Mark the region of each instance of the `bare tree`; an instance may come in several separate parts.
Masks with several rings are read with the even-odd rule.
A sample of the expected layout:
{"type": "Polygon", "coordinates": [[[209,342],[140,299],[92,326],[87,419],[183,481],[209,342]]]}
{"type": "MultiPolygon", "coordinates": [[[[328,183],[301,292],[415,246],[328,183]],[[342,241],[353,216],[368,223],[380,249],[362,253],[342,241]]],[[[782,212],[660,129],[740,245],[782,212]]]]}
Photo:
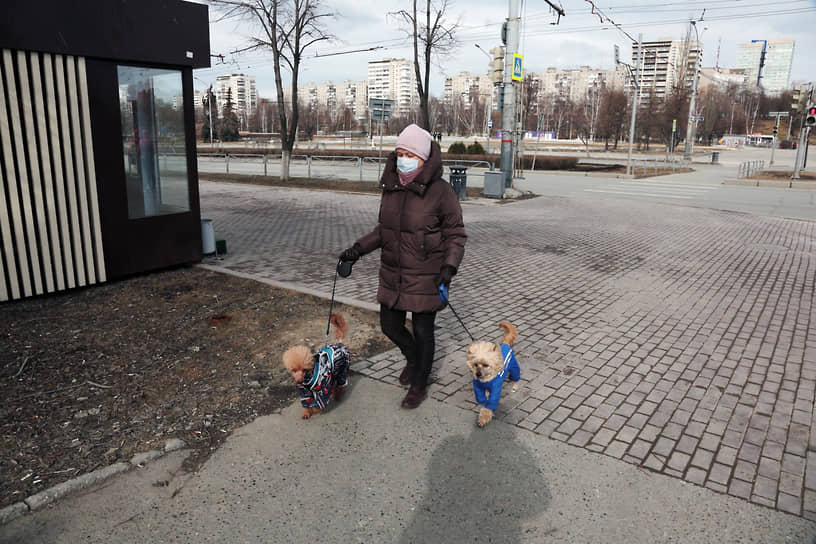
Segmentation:
{"type": "Polygon", "coordinates": [[[298,75],[305,51],[314,44],[331,38],[322,25],[324,19],[332,17],[332,13],[323,10],[321,0],[209,0],[212,5],[222,10],[225,18],[233,17],[246,19],[260,26],[260,33],[250,38],[250,43],[242,51],[266,49],[271,51],[275,76],[282,154],[280,180],[289,180],[289,164],[292,151],[297,134],[299,117],[298,86],[298,75]],[[282,76],[284,68],[291,72],[291,108],[284,107],[285,99],[282,76]]]}
{"type": "Polygon", "coordinates": [[[438,57],[450,52],[456,47],[455,32],[458,27],[458,23],[448,23],[445,18],[445,14],[450,4],[448,0],[425,0],[424,18],[418,11],[417,0],[413,0],[413,7],[411,11],[401,10],[394,12],[409,26],[408,33],[413,38],[414,65],[418,95],[420,103],[421,121],[423,128],[431,131],[429,104],[429,98],[430,68],[433,56],[438,57]]]}

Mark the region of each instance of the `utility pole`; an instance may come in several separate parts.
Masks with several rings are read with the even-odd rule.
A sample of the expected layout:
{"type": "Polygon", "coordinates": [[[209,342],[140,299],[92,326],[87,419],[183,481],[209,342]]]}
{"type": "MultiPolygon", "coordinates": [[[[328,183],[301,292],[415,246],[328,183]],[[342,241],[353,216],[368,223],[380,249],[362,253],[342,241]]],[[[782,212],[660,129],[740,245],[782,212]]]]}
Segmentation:
{"type": "Polygon", "coordinates": [[[698,70],[701,51],[699,40],[699,35],[697,29],[695,20],[691,20],[690,23],[695,30],[696,40],[695,45],[696,51],[693,71],[692,90],[690,100],[684,152],[684,159],[690,160],[693,152],[693,144],[695,136],[696,120],[695,105],[698,83],[698,70]]]}
{"type": "Polygon", "coordinates": [[[212,85],[210,85],[208,89],[208,95],[207,97],[209,113],[209,123],[210,143],[212,146],[213,140],[213,129],[212,106],[212,97],[213,99],[212,90],[212,85]]]}
{"type": "Polygon", "coordinates": [[[516,100],[514,90],[513,72],[514,68],[514,54],[518,52],[519,40],[519,0],[509,0],[509,12],[506,24],[506,35],[505,68],[503,76],[503,84],[504,91],[502,107],[502,123],[501,154],[500,163],[505,187],[511,187],[513,174],[514,160],[513,137],[515,133],[516,117],[516,100]]]}
{"type": "Polygon", "coordinates": [[[633,84],[634,88],[633,93],[631,119],[629,135],[629,140],[627,166],[627,175],[632,175],[632,158],[633,144],[636,122],[636,116],[638,104],[638,96],[640,92],[640,82],[638,79],[640,75],[643,57],[642,44],[642,33],[638,35],[638,42],[637,47],[638,55],[636,67],[633,76],[633,84]]]}

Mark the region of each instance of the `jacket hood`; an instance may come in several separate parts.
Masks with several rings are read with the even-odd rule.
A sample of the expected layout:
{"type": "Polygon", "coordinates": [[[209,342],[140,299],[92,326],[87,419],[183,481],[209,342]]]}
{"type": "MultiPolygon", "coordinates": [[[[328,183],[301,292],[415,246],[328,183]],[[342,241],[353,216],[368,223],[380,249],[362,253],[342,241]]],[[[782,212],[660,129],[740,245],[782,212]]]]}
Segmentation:
{"type": "MultiPolygon", "coordinates": [[[[441,156],[441,150],[436,142],[432,142],[430,155],[423,165],[422,169],[415,179],[404,187],[404,189],[409,190],[421,195],[426,191],[428,185],[437,180],[442,178],[443,172],[443,168],[441,156]]],[[[381,178],[380,187],[385,191],[391,191],[403,188],[399,181],[399,176],[396,166],[396,151],[392,151],[389,155],[385,166],[385,170],[381,178]]]]}

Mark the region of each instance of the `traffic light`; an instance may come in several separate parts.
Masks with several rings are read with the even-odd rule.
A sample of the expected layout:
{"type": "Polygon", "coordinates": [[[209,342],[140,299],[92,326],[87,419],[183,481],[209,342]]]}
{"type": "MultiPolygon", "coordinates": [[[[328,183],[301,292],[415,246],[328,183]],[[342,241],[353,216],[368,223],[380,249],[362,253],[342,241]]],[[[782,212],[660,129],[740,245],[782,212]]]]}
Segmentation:
{"type": "Polygon", "coordinates": [[[803,110],[807,102],[808,89],[807,85],[800,85],[793,89],[792,98],[791,110],[795,112],[803,110]]]}
{"type": "Polygon", "coordinates": [[[806,115],[805,122],[805,126],[812,127],[816,126],[816,106],[811,105],[807,110],[806,115]]]}
{"type": "Polygon", "coordinates": [[[503,75],[505,58],[505,48],[500,46],[492,49],[490,51],[492,58],[489,64],[489,76],[494,85],[501,83],[503,79],[503,75]]]}

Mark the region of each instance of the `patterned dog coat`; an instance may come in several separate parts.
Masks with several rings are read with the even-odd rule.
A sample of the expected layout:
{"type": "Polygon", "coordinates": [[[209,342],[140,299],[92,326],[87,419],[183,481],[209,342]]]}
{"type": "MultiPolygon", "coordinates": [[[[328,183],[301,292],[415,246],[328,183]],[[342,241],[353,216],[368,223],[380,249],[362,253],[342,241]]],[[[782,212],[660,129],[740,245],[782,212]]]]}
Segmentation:
{"type": "Polygon", "coordinates": [[[303,383],[297,385],[302,407],[311,408],[325,409],[331,399],[335,387],[345,387],[348,383],[347,377],[348,373],[350,358],[349,350],[341,342],[323,347],[314,355],[315,365],[311,375],[306,374],[303,383]]]}
{"type": "Polygon", "coordinates": [[[494,411],[497,409],[501,394],[503,383],[508,373],[511,381],[516,382],[520,380],[520,367],[511,346],[504,344],[500,344],[502,354],[504,358],[503,370],[491,380],[487,382],[483,382],[477,379],[473,379],[473,384],[476,402],[483,405],[487,408],[494,411]]]}

